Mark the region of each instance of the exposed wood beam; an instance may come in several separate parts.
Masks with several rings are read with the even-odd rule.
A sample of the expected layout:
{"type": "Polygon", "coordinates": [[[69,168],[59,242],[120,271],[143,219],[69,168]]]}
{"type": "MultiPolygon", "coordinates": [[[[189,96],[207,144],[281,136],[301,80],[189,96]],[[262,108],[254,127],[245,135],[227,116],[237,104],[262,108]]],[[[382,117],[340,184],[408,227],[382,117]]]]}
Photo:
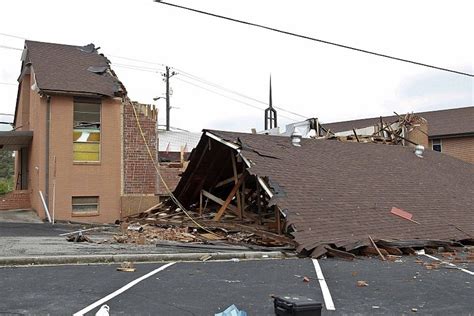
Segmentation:
{"type": "Polygon", "coordinates": [[[228,206],[235,195],[240,186],[244,180],[246,175],[247,174],[243,173],[234,186],[226,199],[224,203],[221,207],[217,213],[214,218],[214,221],[219,221],[227,207],[228,206]]]}
{"type": "MultiPolygon", "coordinates": [[[[234,177],[234,183],[235,185],[238,181],[238,176],[236,160],[234,153],[232,149],[230,149],[231,154],[232,166],[234,177]]],[[[243,218],[242,213],[243,210],[242,209],[240,191],[238,188],[236,193],[237,207],[239,211],[238,217],[239,215],[239,219],[241,219],[243,218]]]]}
{"type": "MultiPolygon", "coordinates": [[[[230,183],[233,182],[234,182],[234,176],[233,176],[229,178],[228,178],[217,183],[214,187],[215,188],[217,188],[230,183]]],[[[239,177],[243,174],[240,173],[239,175],[238,173],[238,177],[239,177]]]]}

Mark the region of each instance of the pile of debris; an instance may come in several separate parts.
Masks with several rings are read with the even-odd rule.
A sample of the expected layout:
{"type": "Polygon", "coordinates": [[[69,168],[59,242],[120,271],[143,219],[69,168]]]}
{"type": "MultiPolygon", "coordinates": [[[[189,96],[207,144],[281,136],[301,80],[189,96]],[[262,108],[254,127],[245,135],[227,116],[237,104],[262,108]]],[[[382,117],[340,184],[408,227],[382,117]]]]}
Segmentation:
{"type": "Polygon", "coordinates": [[[184,212],[179,208],[164,204],[158,207],[127,218],[121,225],[122,234],[114,236],[114,240],[119,243],[152,244],[167,244],[165,241],[192,244],[242,246],[252,249],[291,250],[295,248],[295,244],[291,238],[270,232],[267,227],[239,219],[237,215],[225,214],[219,222],[212,220],[216,213],[214,212],[199,215],[196,210],[184,212]]]}
{"type": "Polygon", "coordinates": [[[409,145],[427,145],[428,139],[427,121],[423,118],[412,113],[408,113],[402,116],[395,113],[397,115],[397,119],[391,122],[385,122],[380,116],[380,122],[374,125],[368,126],[364,128],[353,128],[350,130],[333,133],[330,129],[326,129],[323,127],[319,130],[327,132],[323,136],[328,139],[334,139],[345,142],[374,143],[380,143],[392,145],[400,145],[404,146],[409,145]]]}

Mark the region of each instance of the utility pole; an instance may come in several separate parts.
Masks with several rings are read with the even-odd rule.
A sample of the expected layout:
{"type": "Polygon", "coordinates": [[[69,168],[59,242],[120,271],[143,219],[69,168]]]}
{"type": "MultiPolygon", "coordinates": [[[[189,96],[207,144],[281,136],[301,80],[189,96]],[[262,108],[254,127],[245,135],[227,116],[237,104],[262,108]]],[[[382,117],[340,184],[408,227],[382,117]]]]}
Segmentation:
{"type": "Polygon", "coordinates": [[[170,75],[170,67],[166,65],[166,71],[163,75],[166,83],[166,98],[165,96],[166,102],[166,131],[170,131],[170,112],[171,108],[170,103],[170,86],[169,79],[173,76],[177,74],[175,71],[172,71],[170,75]]]}
{"type": "Polygon", "coordinates": [[[169,72],[169,68],[170,67],[166,66],[166,72],[165,76],[166,80],[166,131],[169,131],[170,129],[170,96],[169,81],[170,77],[169,72]]]}

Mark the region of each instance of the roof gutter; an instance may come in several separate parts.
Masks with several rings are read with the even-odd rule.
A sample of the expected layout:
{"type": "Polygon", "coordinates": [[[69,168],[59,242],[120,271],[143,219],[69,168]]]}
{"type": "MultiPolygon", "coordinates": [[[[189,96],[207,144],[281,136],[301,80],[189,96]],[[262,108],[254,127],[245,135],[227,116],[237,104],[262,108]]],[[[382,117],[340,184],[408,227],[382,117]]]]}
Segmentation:
{"type": "Polygon", "coordinates": [[[450,138],[463,137],[467,137],[474,136],[474,132],[467,132],[463,133],[447,134],[433,135],[429,135],[429,137],[427,137],[431,140],[433,139],[446,138],[450,138]]]}

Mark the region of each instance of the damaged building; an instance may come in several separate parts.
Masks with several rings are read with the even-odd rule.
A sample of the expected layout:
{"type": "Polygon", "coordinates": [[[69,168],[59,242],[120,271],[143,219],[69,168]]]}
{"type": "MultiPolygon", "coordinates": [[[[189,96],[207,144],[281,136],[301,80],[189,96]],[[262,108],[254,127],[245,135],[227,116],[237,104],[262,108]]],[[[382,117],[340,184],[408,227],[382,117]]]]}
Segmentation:
{"type": "MultiPolygon", "coordinates": [[[[174,196],[202,227],[223,227],[229,231],[236,230],[251,232],[266,240],[277,240],[281,244],[295,245],[300,254],[318,257],[324,254],[337,254],[350,257],[359,250],[371,245],[371,239],[381,247],[396,253],[409,252],[414,247],[431,247],[457,245],[474,242],[474,169],[472,164],[429,150],[414,153],[414,147],[394,146],[372,143],[343,142],[325,139],[302,139],[296,132],[292,137],[205,130],[198,145],[191,155],[189,164],[174,192],[174,196]]],[[[185,216],[186,225],[196,226],[185,216]]]]}
{"type": "Polygon", "coordinates": [[[30,41],[25,41],[15,114],[14,131],[0,133],[1,148],[17,151],[15,165],[15,191],[4,197],[4,202],[12,197],[23,202],[21,208],[34,208],[43,219],[69,220],[81,222],[96,222],[109,223],[138,210],[143,210],[157,203],[155,167],[141,134],[143,132],[152,155],[156,157],[157,151],[156,128],[157,110],[152,106],[129,101],[124,85],[119,81],[108,60],[93,44],[78,46],[30,41]]]}
{"type": "MultiPolygon", "coordinates": [[[[443,153],[474,164],[474,106],[467,106],[469,107],[455,108],[443,110],[420,112],[414,113],[416,117],[421,117],[425,119],[428,124],[421,129],[420,137],[428,138],[419,143],[427,148],[443,153]]],[[[364,129],[368,127],[380,126],[381,121],[386,123],[390,123],[398,121],[400,116],[396,115],[387,116],[337,122],[324,124],[324,127],[337,134],[343,133],[347,135],[353,130],[364,129]]]]}

